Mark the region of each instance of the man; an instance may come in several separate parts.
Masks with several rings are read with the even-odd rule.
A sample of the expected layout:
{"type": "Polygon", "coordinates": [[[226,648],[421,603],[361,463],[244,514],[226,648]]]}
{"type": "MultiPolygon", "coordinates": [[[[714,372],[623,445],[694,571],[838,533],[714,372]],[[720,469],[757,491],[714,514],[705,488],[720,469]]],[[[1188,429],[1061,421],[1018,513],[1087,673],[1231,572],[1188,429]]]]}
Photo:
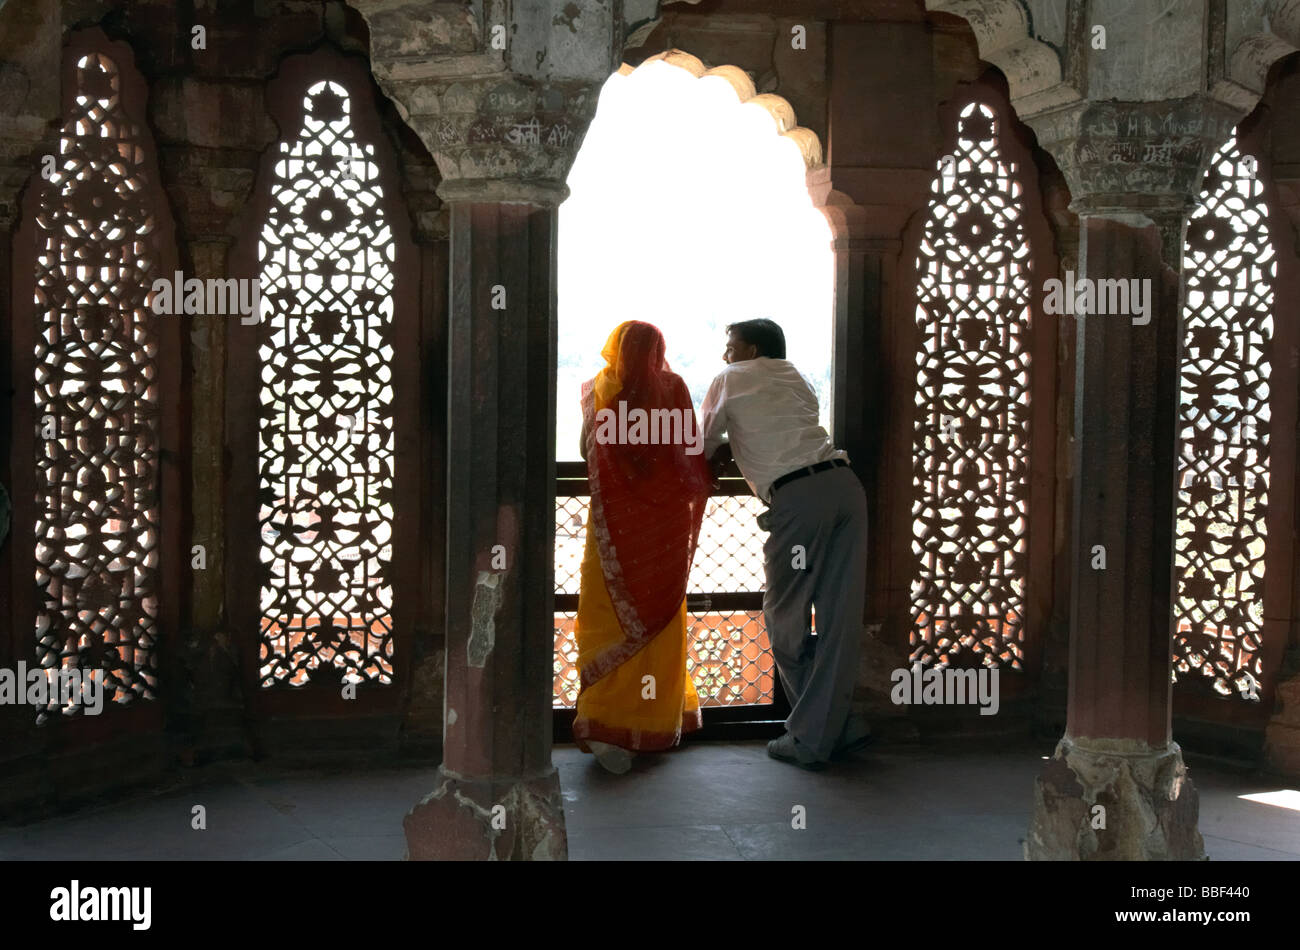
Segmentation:
{"type": "Polygon", "coordinates": [[[752,491],[768,505],[769,536],[764,547],[766,582],[764,616],[782,683],[791,705],[786,734],[767,745],[771,757],[812,769],[821,768],[831,759],[865,743],[868,734],[863,723],[850,714],[860,652],[865,591],[867,513],[865,494],[844,453],[834,447],[819,420],[818,400],[811,385],[786,358],[782,328],[767,318],[730,324],[724,359],[728,366],[715,378],[703,402],[701,417],[705,451],[717,471],[733,456],[752,491]],[[811,630],[811,609],[816,613],[816,636],[811,630]]]}

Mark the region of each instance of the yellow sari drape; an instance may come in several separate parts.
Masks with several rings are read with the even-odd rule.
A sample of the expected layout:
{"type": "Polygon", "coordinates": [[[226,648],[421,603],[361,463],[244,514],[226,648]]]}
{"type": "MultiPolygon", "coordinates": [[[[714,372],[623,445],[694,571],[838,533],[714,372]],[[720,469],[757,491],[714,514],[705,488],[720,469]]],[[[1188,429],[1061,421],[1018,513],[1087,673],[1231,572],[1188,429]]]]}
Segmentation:
{"type": "MultiPolygon", "coordinates": [[[[684,733],[697,730],[703,726],[698,695],[686,669],[687,647],[686,602],[684,597],[671,621],[641,648],[595,681],[580,690],[573,729],[575,740],[584,751],[589,751],[585,740],[609,743],[629,750],[646,751],[664,750],[677,745],[684,733]]],[[[595,520],[589,512],[581,578],[579,607],[575,625],[580,676],[597,658],[620,646],[626,638],[608,589],[595,533],[595,520]]],[[[611,405],[619,395],[622,383],[617,373],[623,334],[630,323],[621,324],[610,336],[601,354],[608,365],[593,380],[591,399],[595,413],[611,405]]]]}
{"type": "MultiPolygon", "coordinates": [[[[631,750],[650,751],[667,749],[677,745],[682,734],[700,729],[702,721],[698,694],[686,670],[687,643],[686,604],[684,598],[675,618],[640,651],[579,694],[573,732],[580,747],[586,751],[585,738],[608,743],[631,750]],[[652,676],[653,696],[645,678],[652,676]]],[[[607,590],[595,538],[589,530],[581,570],[581,594],[575,629],[580,671],[589,658],[622,641],[623,633],[607,590]]]]}

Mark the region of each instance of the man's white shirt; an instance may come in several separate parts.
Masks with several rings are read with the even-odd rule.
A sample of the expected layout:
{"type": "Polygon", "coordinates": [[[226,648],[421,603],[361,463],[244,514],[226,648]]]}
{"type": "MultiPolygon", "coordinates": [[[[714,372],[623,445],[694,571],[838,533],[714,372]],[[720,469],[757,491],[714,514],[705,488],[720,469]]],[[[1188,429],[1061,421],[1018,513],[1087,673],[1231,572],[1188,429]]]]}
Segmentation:
{"type": "Polygon", "coordinates": [[[804,376],[787,360],[763,357],[729,364],[712,382],[701,408],[704,456],[710,457],[723,442],[729,441],[733,457],[753,492],[769,504],[771,484],[779,477],[806,466],[834,458],[847,458],[845,451],[836,449],[819,421],[819,407],[815,392],[804,376]]]}

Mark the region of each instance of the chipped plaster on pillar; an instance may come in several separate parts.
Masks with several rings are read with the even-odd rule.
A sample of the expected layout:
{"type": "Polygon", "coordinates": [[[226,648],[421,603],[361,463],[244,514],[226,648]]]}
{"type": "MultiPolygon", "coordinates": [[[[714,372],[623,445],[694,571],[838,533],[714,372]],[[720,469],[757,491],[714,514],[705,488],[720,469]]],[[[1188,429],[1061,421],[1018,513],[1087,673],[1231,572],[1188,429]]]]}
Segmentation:
{"type": "Polygon", "coordinates": [[[495,645],[495,617],[503,601],[505,572],[479,571],[471,612],[471,630],[466,644],[468,665],[472,668],[483,669],[495,645]]]}
{"type": "Polygon", "coordinates": [[[1205,860],[1203,840],[1197,828],[1199,797],[1187,774],[1178,744],[1171,741],[1166,748],[1153,748],[1141,741],[1130,739],[1075,739],[1067,735],[1058,745],[1048,768],[1035,780],[1035,806],[1024,848],[1026,860],[1205,860]]]}
{"type": "Polygon", "coordinates": [[[568,855],[560,790],[553,773],[506,782],[487,782],[470,780],[442,769],[435,789],[415,806],[404,819],[408,844],[407,860],[567,860],[568,855]],[[497,827],[499,812],[494,813],[499,804],[504,814],[504,828],[497,827]],[[428,849],[422,842],[436,842],[436,852],[428,849]]]}

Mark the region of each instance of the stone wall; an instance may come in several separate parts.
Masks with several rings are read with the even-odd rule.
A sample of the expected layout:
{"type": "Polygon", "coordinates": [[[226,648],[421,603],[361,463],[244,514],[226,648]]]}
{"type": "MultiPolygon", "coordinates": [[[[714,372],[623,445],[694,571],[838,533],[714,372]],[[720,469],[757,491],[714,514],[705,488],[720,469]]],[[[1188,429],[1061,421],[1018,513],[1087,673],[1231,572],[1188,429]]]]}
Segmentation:
{"type": "MultiPolygon", "coordinates": [[[[0,266],[8,266],[22,198],[41,157],[56,148],[60,93],[56,64],[65,35],[91,27],[128,44],[149,90],[148,117],[183,271],[202,277],[230,274],[235,247],[257,227],[250,210],[263,157],[279,137],[266,92],[286,57],[325,44],[363,63],[376,56],[374,104],[393,154],[418,256],[419,339],[399,342],[420,348],[420,455],[426,480],[418,513],[420,598],[401,709],[380,721],[251,716],[249,631],[232,630],[224,525],[232,450],[226,407],[232,354],[223,318],[188,317],[184,368],[185,511],[186,543],[206,545],[207,567],[186,577],[181,629],[167,631],[163,728],[143,738],[122,737],[91,750],[67,747],[11,709],[0,709],[0,771],[9,776],[0,807],[60,803],[126,781],[150,781],[170,768],[265,752],[281,757],[334,761],[440,755],[443,731],[448,331],[449,219],[436,190],[444,183],[428,144],[449,113],[468,124],[480,103],[458,112],[452,80],[420,73],[419,50],[431,45],[484,66],[485,107],[527,112],[559,91],[586,102],[589,78],[610,51],[593,43],[564,53],[580,77],[550,75],[554,61],[525,83],[492,58],[463,4],[435,3],[442,23],[465,22],[445,35],[426,36],[411,5],[383,0],[362,3],[366,16],[338,0],[175,4],[169,0],[14,0],[0,5],[0,266]],[[195,49],[194,27],[204,27],[205,48],[195,49]]],[[[846,444],[871,498],[873,533],[866,652],[859,684],[860,704],[907,736],[924,717],[904,717],[884,700],[890,671],[905,660],[906,644],[889,624],[909,597],[902,578],[910,538],[877,530],[891,508],[904,504],[910,481],[883,452],[893,397],[915,366],[895,332],[914,316],[909,264],[944,134],[943,108],[963,87],[981,81],[999,89],[1004,100],[1033,84],[989,68],[989,31],[916,0],[853,3],[848,0],[708,0],[663,5],[661,22],[623,56],[634,65],[657,53],[680,48],[712,66],[738,66],[760,92],[780,95],[821,142],[829,168],[809,179],[836,227],[839,329],[848,341],[846,444]]],[[[1052,589],[1036,689],[999,726],[1062,732],[1069,631],[1073,323],[1065,321],[1057,338],[1052,589]]],[[[1192,87],[1189,70],[1208,68],[1199,53],[1176,63],[1166,57],[1122,78],[1086,59],[1078,22],[1044,21],[1035,56],[1062,54],[1066,80],[1121,94],[1134,93],[1134,74],[1152,80],[1138,91],[1178,96],[1192,87]]],[[[1019,122],[1011,129],[1032,164],[1051,254],[1065,270],[1077,262],[1078,226],[1055,140],[1047,149],[1019,122]]],[[[1296,761],[1296,623],[1287,620],[1288,656],[1269,739],[1280,761],[1296,761]]],[[[1276,120],[1271,146],[1285,215],[1300,221],[1300,142],[1291,123],[1276,120]]],[[[1225,724],[1205,742],[1220,749],[1258,742],[1258,725],[1225,724]]],[[[10,483],[11,405],[0,411],[1,483],[10,483]]],[[[1072,94],[1057,72],[1034,88],[1038,104],[1072,94]]],[[[0,540],[0,593],[9,594],[15,553],[0,540]]],[[[614,5],[601,2],[593,31],[618,29],[614,5]]],[[[0,663],[14,665],[14,640],[0,637],[0,663]]],[[[934,718],[925,725],[933,734],[951,734],[958,726],[934,718]]],[[[1274,95],[1265,105],[1289,117],[1296,106],[1274,95]]],[[[1017,18],[991,0],[973,6],[1001,12],[1003,27],[1017,18]]],[[[0,302],[0,326],[13,319],[7,294],[0,302]]],[[[1132,62],[1141,49],[1121,43],[1116,52],[1132,62]]],[[[1018,48],[1001,26],[999,51],[1018,48]]],[[[538,4],[523,4],[520,17],[540,17],[538,4]]],[[[1148,100],[1142,108],[1157,115],[1167,104],[1148,100]]],[[[569,156],[555,154],[548,170],[559,170],[569,156]]],[[[1170,23],[1173,46],[1187,28],[1170,23]]],[[[9,373],[8,354],[0,350],[0,373],[9,373]]],[[[512,195],[483,193],[506,205],[512,195]]]]}
{"type": "MultiPolygon", "coordinates": [[[[420,339],[397,343],[420,349],[421,470],[427,472],[430,495],[417,514],[425,547],[406,556],[419,558],[420,604],[415,616],[408,703],[382,737],[319,719],[286,724],[249,717],[249,634],[229,627],[224,534],[226,478],[232,451],[256,451],[229,445],[226,421],[228,317],[187,315],[182,377],[189,398],[182,430],[185,511],[164,512],[184,523],[184,549],[203,544],[207,569],[185,572],[180,629],[163,631],[162,731],[123,737],[123,748],[98,749],[59,733],[60,722],[34,731],[28,717],[0,708],[0,772],[23,781],[5,781],[0,811],[70,804],[103,788],[160,780],[175,764],[192,765],[278,748],[306,756],[315,748],[349,756],[363,750],[394,758],[410,753],[435,762],[441,745],[443,536],[443,430],[445,423],[446,221],[436,189],[440,179],[434,161],[388,100],[371,84],[383,131],[398,159],[398,180],[416,241],[421,308],[420,339]],[[70,783],[56,778],[81,769],[87,780],[70,783]]],[[[0,248],[7,268],[21,201],[41,157],[57,147],[60,51],[64,36],[90,28],[128,44],[148,88],[148,117],[168,208],[174,220],[179,266],[188,276],[218,277],[230,274],[232,248],[261,226],[249,214],[261,158],[280,136],[266,102],[267,86],[286,56],[325,45],[364,62],[370,46],[364,18],[341,2],[269,0],[246,4],[177,5],[167,0],[49,3],[26,0],[0,9],[0,150],[0,248]],[[195,49],[197,26],[204,28],[204,49],[195,49]]],[[[11,583],[13,552],[0,547],[4,585],[11,583]]],[[[12,640],[0,637],[0,663],[12,667],[12,640]]],[[[0,435],[9,443],[7,403],[0,435]]],[[[0,481],[8,483],[8,451],[0,481]]]]}

